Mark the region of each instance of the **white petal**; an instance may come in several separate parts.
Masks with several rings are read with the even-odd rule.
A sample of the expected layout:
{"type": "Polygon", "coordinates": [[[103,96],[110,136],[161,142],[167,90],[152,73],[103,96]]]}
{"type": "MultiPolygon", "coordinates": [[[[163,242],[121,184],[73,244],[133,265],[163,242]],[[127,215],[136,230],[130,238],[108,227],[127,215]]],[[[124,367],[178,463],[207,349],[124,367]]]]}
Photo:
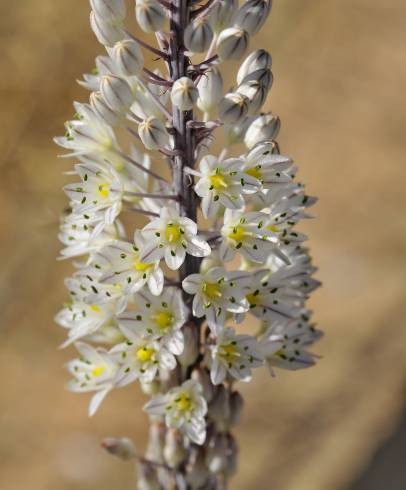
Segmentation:
{"type": "Polygon", "coordinates": [[[109,387],[95,393],[92,398],[89,405],[88,412],[89,417],[93,416],[106,396],[110,390],[111,388],[109,387]]]}

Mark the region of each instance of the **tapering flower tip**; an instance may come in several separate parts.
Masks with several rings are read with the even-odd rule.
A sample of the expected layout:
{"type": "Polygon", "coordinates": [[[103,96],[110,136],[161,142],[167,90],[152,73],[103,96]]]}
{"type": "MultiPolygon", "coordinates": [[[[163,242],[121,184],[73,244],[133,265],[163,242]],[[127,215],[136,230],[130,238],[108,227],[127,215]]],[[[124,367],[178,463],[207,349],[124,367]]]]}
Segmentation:
{"type": "Polygon", "coordinates": [[[244,95],[237,92],[226,94],[220,102],[218,112],[220,120],[226,123],[236,123],[242,120],[246,115],[248,111],[249,102],[248,98],[244,95]]]}
{"type": "Polygon", "coordinates": [[[135,445],[131,439],[125,437],[121,438],[114,438],[110,437],[104,439],[101,445],[108,453],[113,455],[124,461],[133,459],[137,456],[136,449],[135,445]]]}
{"type": "Polygon", "coordinates": [[[249,84],[253,82],[257,83],[263,87],[268,90],[271,86],[273,81],[273,76],[271,70],[267,68],[262,68],[249,73],[245,77],[240,85],[249,84]]]}
{"type": "Polygon", "coordinates": [[[248,75],[260,69],[271,69],[272,63],[272,59],[270,54],[266,51],[262,49],[258,49],[249,54],[243,62],[240,67],[238,71],[236,79],[238,84],[240,85],[248,75]]]}
{"type": "Polygon", "coordinates": [[[124,0],[90,0],[90,4],[92,9],[98,17],[102,18],[106,21],[112,23],[124,20],[126,13],[125,3],[124,0]]]}
{"type": "Polygon", "coordinates": [[[238,424],[240,420],[244,404],[244,400],[240,393],[236,391],[235,391],[231,393],[229,401],[230,405],[230,425],[233,426],[238,425],[238,424]]]}
{"type": "Polygon", "coordinates": [[[121,112],[126,111],[131,105],[134,99],[130,85],[128,83],[124,78],[113,75],[106,75],[102,77],[100,84],[100,91],[107,104],[114,110],[121,112]]]}
{"type": "Polygon", "coordinates": [[[201,17],[203,18],[197,18],[190,23],[189,23],[184,32],[184,43],[187,49],[192,52],[196,53],[200,53],[208,50],[214,35],[212,28],[207,18],[201,17]]]}
{"type": "Polygon", "coordinates": [[[266,114],[258,117],[253,121],[247,130],[244,138],[244,142],[246,146],[250,149],[254,147],[258,143],[267,140],[274,140],[277,136],[279,132],[280,128],[280,118],[271,114],[266,114]]]}
{"type": "Polygon", "coordinates": [[[150,150],[154,150],[159,149],[164,147],[168,144],[169,140],[169,136],[163,123],[159,119],[152,117],[148,117],[141,122],[138,127],[138,133],[142,141],[146,148],[150,150]]]}
{"type": "Polygon", "coordinates": [[[199,354],[198,345],[198,331],[197,327],[193,324],[187,324],[182,328],[182,332],[184,337],[184,347],[183,351],[177,358],[178,362],[184,367],[187,367],[191,365],[196,361],[199,354]]]}
{"type": "Polygon", "coordinates": [[[171,98],[172,104],[178,108],[183,111],[192,110],[197,101],[198,97],[198,90],[193,82],[190,78],[186,77],[182,77],[177,80],[174,83],[171,90],[171,98]]]}
{"type": "Polygon", "coordinates": [[[246,50],[248,46],[249,40],[249,33],[239,27],[233,27],[225,29],[221,32],[217,39],[217,53],[220,58],[224,60],[231,59],[239,59],[243,55],[246,50]]]}
{"type": "Polygon", "coordinates": [[[235,25],[240,27],[246,31],[251,35],[253,35],[259,31],[265,22],[270,12],[272,3],[271,0],[249,0],[244,3],[238,11],[235,21],[235,25]]]}
{"type": "Polygon", "coordinates": [[[253,120],[252,118],[248,117],[237,124],[227,124],[223,126],[224,137],[226,146],[231,146],[243,142],[247,130],[253,120]]]}
{"type": "Polygon", "coordinates": [[[179,465],[183,461],[184,461],[187,455],[186,449],[184,448],[183,441],[183,435],[179,430],[175,429],[170,429],[166,431],[165,440],[165,445],[163,450],[165,461],[169,466],[173,468],[179,465]]]}
{"type": "Polygon", "coordinates": [[[90,104],[94,112],[104,121],[109,125],[112,126],[118,125],[123,119],[123,116],[119,112],[112,109],[107,103],[100,91],[92,92],[90,96],[90,104]]]}
{"type": "Polygon", "coordinates": [[[142,69],[144,64],[144,59],[142,51],[139,45],[136,41],[129,39],[125,39],[115,44],[115,45],[111,53],[112,58],[115,62],[121,73],[126,76],[131,76],[138,75],[142,69]]]}
{"type": "Polygon", "coordinates": [[[220,72],[217,67],[211,67],[200,79],[197,85],[199,96],[197,101],[197,105],[199,109],[205,112],[209,112],[215,108],[218,104],[222,98],[223,86],[223,80],[220,72]]]}
{"type": "Polygon", "coordinates": [[[213,28],[214,32],[218,33],[219,31],[223,30],[231,25],[236,13],[238,9],[238,0],[219,0],[213,8],[209,16],[209,21],[213,28]]]}
{"type": "Polygon", "coordinates": [[[142,30],[146,32],[155,32],[161,30],[164,24],[166,17],[164,8],[161,5],[157,0],[136,0],[136,9],[135,7],[137,21],[142,30]]]}
{"type": "Polygon", "coordinates": [[[107,21],[102,17],[96,15],[93,10],[90,14],[90,23],[91,27],[100,43],[107,47],[112,47],[117,42],[124,38],[125,36],[122,26],[120,22],[114,24],[107,21]]]}

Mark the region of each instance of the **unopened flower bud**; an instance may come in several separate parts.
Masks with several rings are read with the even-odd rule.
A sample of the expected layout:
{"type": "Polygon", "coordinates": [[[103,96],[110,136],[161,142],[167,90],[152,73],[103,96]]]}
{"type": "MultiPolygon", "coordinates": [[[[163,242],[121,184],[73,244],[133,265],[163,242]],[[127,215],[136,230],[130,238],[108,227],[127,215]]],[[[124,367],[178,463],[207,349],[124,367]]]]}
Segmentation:
{"type": "Polygon", "coordinates": [[[238,71],[236,79],[238,84],[243,83],[243,80],[251,73],[257,70],[262,69],[270,69],[272,64],[272,59],[270,54],[266,51],[262,49],[254,50],[250,55],[248,55],[241,65],[238,71]]]}
{"type": "Polygon", "coordinates": [[[213,32],[210,24],[206,18],[202,17],[199,17],[194,20],[188,24],[184,32],[184,44],[188,50],[194,53],[200,53],[208,50],[209,47],[213,38],[213,32]]]}
{"type": "Polygon", "coordinates": [[[210,475],[206,465],[203,450],[200,448],[194,447],[191,451],[189,460],[186,467],[187,482],[191,486],[192,490],[202,489],[207,482],[210,475]]]}
{"type": "Polygon", "coordinates": [[[235,439],[232,435],[228,434],[227,439],[227,448],[226,452],[227,456],[227,460],[226,473],[228,477],[236,473],[238,464],[238,447],[237,443],[235,439]]]}
{"type": "Polygon", "coordinates": [[[209,469],[211,473],[218,473],[222,472],[226,470],[227,462],[227,454],[228,442],[226,434],[215,434],[208,442],[207,446],[206,460],[206,464],[209,469]]]}
{"type": "Polygon", "coordinates": [[[90,0],[90,4],[92,9],[96,14],[98,16],[106,21],[113,23],[113,22],[118,20],[122,21],[125,17],[126,13],[125,3],[124,0],[90,0]]]}
{"type": "Polygon", "coordinates": [[[216,426],[217,430],[221,432],[227,430],[229,426],[230,411],[229,398],[229,393],[223,385],[219,385],[216,390],[215,394],[211,402],[210,401],[208,412],[210,419],[214,421],[216,426]]]}
{"type": "Polygon", "coordinates": [[[90,104],[94,112],[109,125],[114,126],[119,124],[124,118],[119,112],[112,109],[107,103],[105,99],[99,91],[97,92],[92,92],[90,95],[90,104]]]}
{"type": "Polygon", "coordinates": [[[259,31],[263,25],[267,18],[271,9],[272,0],[249,0],[244,3],[238,11],[235,21],[235,25],[240,27],[246,31],[251,35],[253,35],[259,31]]]}
{"type": "Polygon", "coordinates": [[[164,457],[163,453],[165,441],[165,424],[160,421],[152,421],[150,426],[148,444],[146,453],[146,457],[151,460],[160,463],[164,463],[164,457]]]}
{"type": "Polygon", "coordinates": [[[157,0],[136,0],[136,18],[138,23],[142,30],[146,32],[155,32],[161,30],[165,21],[166,17],[164,9],[157,0]]]}
{"type": "Polygon", "coordinates": [[[107,104],[114,110],[121,112],[128,110],[134,99],[131,88],[127,81],[123,78],[113,75],[106,75],[102,77],[100,84],[100,91],[107,104]]]}
{"type": "Polygon", "coordinates": [[[115,456],[124,461],[134,459],[137,455],[135,446],[133,442],[128,438],[125,437],[121,438],[105,438],[102,442],[102,447],[109,453],[115,456]]]}
{"type": "Polygon", "coordinates": [[[152,150],[162,148],[168,144],[169,140],[169,136],[163,123],[163,122],[156,118],[152,117],[148,117],[141,122],[138,127],[138,133],[143,143],[147,149],[152,150]]]}
{"type": "Polygon", "coordinates": [[[160,372],[161,391],[162,391],[166,392],[180,384],[179,372],[180,371],[176,369],[172,370],[161,369],[160,372]]]}
{"type": "Polygon", "coordinates": [[[183,437],[180,431],[176,429],[168,429],[166,433],[165,440],[164,455],[166,463],[171,467],[175,467],[181,463],[185,459],[187,455],[183,442],[183,437]]]}
{"type": "Polygon", "coordinates": [[[126,76],[131,76],[138,75],[142,69],[144,64],[144,59],[143,54],[139,45],[136,41],[129,39],[125,39],[115,44],[111,54],[114,61],[122,74],[126,76]]]}
{"type": "Polygon", "coordinates": [[[210,67],[200,79],[197,85],[199,96],[197,103],[198,108],[205,112],[209,112],[217,106],[222,97],[223,87],[223,80],[220,71],[215,67],[210,67]]]}
{"type": "Polygon", "coordinates": [[[198,342],[198,338],[199,332],[197,327],[192,323],[187,323],[182,329],[184,337],[184,350],[177,358],[179,362],[183,367],[187,367],[194,363],[199,355],[198,342]]]}
{"type": "Polygon", "coordinates": [[[243,54],[247,48],[249,40],[249,34],[244,30],[238,27],[233,27],[225,29],[221,32],[217,39],[217,53],[220,58],[224,60],[231,59],[239,59],[243,54]]]}
{"type": "Polygon", "coordinates": [[[109,23],[101,17],[97,15],[92,11],[90,15],[90,23],[93,30],[99,42],[107,47],[111,47],[117,42],[124,38],[125,35],[122,27],[120,23],[114,24],[109,23]]]}
{"type": "Polygon", "coordinates": [[[226,146],[231,146],[243,142],[245,135],[246,131],[253,120],[251,117],[248,117],[236,124],[227,124],[223,126],[224,137],[226,146]]]}
{"type": "Polygon", "coordinates": [[[241,85],[253,83],[253,82],[257,83],[263,87],[268,90],[271,86],[273,81],[273,77],[272,73],[270,69],[259,69],[254,71],[247,74],[242,81],[241,85]]]}
{"type": "Polygon", "coordinates": [[[222,30],[230,26],[233,20],[238,9],[238,0],[219,0],[211,11],[209,19],[214,31],[217,33],[222,30]]]}
{"type": "Polygon", "coordinates": [[[159,481],[158,475],[155,467],[152,465],[145,462],[138,462],[138,490],[161,490],[162,487],[159,481]]]}
{"type": "Polygon", "coordinates": [[[220,120],[224,122],[229,124],[236,123],[240,121],[247,115],[248,109],[249,101],[246,96],[237,92],[226,94],[220,102],[218,112],[220,120]]]}
{"type": "Polygon", "coordinates": [[[192,375],[191,373],[191,378],[198,382],[202,386],[203,390],[203,396],[208,404],[212,399],[214,394],[214,388],[212,382],[211,384],[210,376],[207,370],[203,368],[193,370],[192,375]]]}
{"type": "Polygon", "coordinates": [[[191,110],[196,102],[198,97],[198,91],[196,87],[191,79],[187,77],[181,77],[174,82],[171,91],[171,98],[172,104],[178,108],[183,111],[191,110]]]}
{"type": "Polygon", "coordinates": [[[253,121],[247,130],[244,140],[245,145],[250,149],[260,142],[267,140],[272,140],[276,138],[280,128],[280,119],[276,116],[271,115],[273,114],[266,114],[258,117],[253,121]]]}
{"type": "Polygon", "coordinates": [[[244,401],[240,393],[236,391],[235,391],[233,392],[232,392],[229,399],[230,409],[230,426],[233,426],[238,424],[240,420],[242,411],[244,405],[244,401]]]}
{"type": "Polygon", "coordinates": [[[264,103],[266,99],[269,90],[266,86],[262,85],[259,81],[253,81],[244,83],[238,87],[237,92],[245,96],[249,100],[248,115],[256,115],[264,103]]]}
{"type": "Polygon", "coordinates": [[[159,389],[159,382],[155,381],[149,382],[141,382],[140,380],[140,385],[143,392],[148,395],[152,396],[158,393],[159,389]]]}

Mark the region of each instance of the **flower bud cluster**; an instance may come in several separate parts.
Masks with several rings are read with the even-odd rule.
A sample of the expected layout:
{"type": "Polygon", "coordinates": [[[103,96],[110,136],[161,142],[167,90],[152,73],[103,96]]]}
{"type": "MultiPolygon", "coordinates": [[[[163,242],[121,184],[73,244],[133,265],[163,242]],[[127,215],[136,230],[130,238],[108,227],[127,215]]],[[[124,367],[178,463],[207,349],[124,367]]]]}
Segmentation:
{"type": "Polygon", "coordinates": [[[144,408],[151,420],[148,449],[145,458],[138,455],[130,439],[106,439],[102,447],[123,460],[138,458],[140,489],[169,488],[169,481],[179,488],[216,488],[216,482],[225,482],[236,470],[238,448],[231,432],[241,417],[243,400],[233,383],[250,381],[256,370],[266,367],[273,376],[277,369],[296,370],[314,365],[316,358],[308,349],[322,334],[313,326],[307,301],[311,292],[319,286],[303,234],[296,229],[300,220],[310,218],[308,209],[315,201],[295,179],[297,168],[291,159],[281,154],[276,140],[281,125],[278,117],[262,110],[273,82],[271,54],[261,48],[245,55],[251,37],[263,26],[271,8],[271,0],[248,0],[239,6],[236,0],[219,0],[202,6],[181,0],[176,5],[165,0],[135,0],[135,17],[139,27],[159,40],[154,46],[133,36],[125,27],[125,0],[91,0],[91,27],[107,53],[96,58],[96,69],[79,83],[90,92],[88,103],[74,102],[75,116],[65,124],[65,135],[54,139],[75,159],[72,181],[64,187],[71,211],[62,219],[59,237],[63,245],[61,258],[74,258],[75,273],[65,281],[70,297],[55,319],[68,335],[62,346],[74,345],[79,355],[66,365],[72,377],[67,386],[74,392],[92,393],[88,414],[93,416],[108,393],[137,381],[149,399],[144,408]],[[244,57],[231,90],[223,92],[224,61],[244,57]],[[209,152],[211,143],[222,131],[225,141],[221,152],[209,152]],[[256,334],[245,332],[242,323],[246,319],[259,325],[256,334]],[[147,68],[159,57],[168,71],[147,68]],[[138,228],[132,228],[129,213],[138,214],[138,228]],[[171,179],[162,167],[165,159],[169,163],[171,179]],[[241,154],[235,151],[236,144],[242,144],[241,154]],[[198,207],[206,223],[200,224],[198,207]],[[188,21],[180,27],[179,18],[188,21]]]}

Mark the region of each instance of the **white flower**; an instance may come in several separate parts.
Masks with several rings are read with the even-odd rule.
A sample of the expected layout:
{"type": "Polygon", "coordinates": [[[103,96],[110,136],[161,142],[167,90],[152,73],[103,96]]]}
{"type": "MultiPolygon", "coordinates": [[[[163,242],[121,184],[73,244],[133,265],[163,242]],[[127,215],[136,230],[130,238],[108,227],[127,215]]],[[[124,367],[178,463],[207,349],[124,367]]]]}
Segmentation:
{"type": "Polygon", "coordinates": [[[126,302],[121,298],[111,295],[107,299],[101,296],[101,289],[96,281],[84,275],[79,274],[71,278],[66,280],[66,286],[70,292],[71,300],[55,317],[55,322],[68,330],[68,338],[62,345],[63,348],[78,340],[93,335],[102,329],[116,326],[116,314],[120,313],[126,307],[126,302]]]}
{"type": "Polygon", "coordinates": [[[268,328],[264,326],[265,332],[259,341],[260,349],[264,356],[271,373],[273,375],[273,367],[291,370],[296,370],[311,367],[315,362],[316,356],[305,349],[310,345],[319,340],[322,335],[320,331],[315,329],[314,326],[309,324],[307,320],[298,319],[287,322],[285,321],[276,321],[268,328]]]}
{"type": "Polygon", "coordinates": [[[113,347],[109,352],[110,355],[115,356],[121,365],[118,373],[116,383],[118,387],[124,386],[138,379],[142,382],[147,383],[152,382],[160,369],[171,370],[176,367],[176,362],[175,358],[160,342],[147,337],[140,336],[129,329],[122,330],[128,340],[113,347]]]}
{"type": "Polygon", "coordinates": [[[66,124],[66,133],[64,137],[57,137],[53,139],[57,144],[71,151],[67,156],[90,155],[94,155],[108,159],[116,157],[115,154],[118,147],[116,138],[112,128],[103,121],[91,108],[88,104],[80,104],[76,102],[74,105],[78,119],[70,121],[66,124]]]}
{"type": "MultiPolygon", "coordinates": [[[[244,291],[245,297],[249,304],[249,312],[258,318],[266,320],[287,320],[300,317],[302,315],[306,315],[308,312],[304,307],[306,296],[301,292],[285,286],[281,280],[270,275],[266,270],[261,270],[251,273],[247,273],[245,280],[245,284],[244,291]]],[[[245,315],[238,315],[235,320],[240,321],[245,315]]]]}
{"type": "Polygon", "coordinates": [[[221,230],[223,240],[220,247],[220,256],[225,262],[233,259],[236,251],[240,252],[245,258],[254,262],[264,263],[269,255],[271,250],[275,247],[274,243],[276,240],[272,231],[267,230],[265,226],[267,222],[268,214],[255,212],[247,213],[227,209],[224,214],[224,224],[221,230]]]}
{"type": "Polygon", "coordinates": [[[248,274],[243,272],[228,272],[224,269],[220,267],[215,267],[203,274],[192,274],[185,278],[182,284],[184,290],[189,294],[194,295],[193,304],[193,314],[198,318],[206,316],[209,327],[216,333],[224,324],[227,311],[237,314],[243,313],[249,309],[248,302],[244,296],[243,288],[247,286],[248,274]]]}
{"type": "Polygon", "coordinates": [[[235,209],[241,209],[244,205],[243,193],[251,193],[257,190],[258,181],[249,175],[243,173],[242,170],[244,164],[243,160],[236,158],[231,158],[221,162],[215,157],[211,155],[206,155],[200,162],[200,171],[201,177],[195,186],[195,191],[202,199],[202,212],[206,218],[214,218],[219,208],[220,203],[226,208],[235,209]]]}
{"type": "Polygon", "coordinates": [[[119,324],[125,334],[132,332],[149,336],[154,339],[159,340],[172,354],[179,355],[183,352],[184,346],[184,337],[182,332],[182,328],[187,318],[187,310],[182,299],[181,291],[174,287],[169,287],[164,290],[160,296],[154,296],[144,289],[138,292],[135,298],[136,303],[140,307],[135,311],[127,311],[121,314],[118,318],[119,324]]]}
{"type": "Polygon", "coordinates": [[[289,158],[278,154],[272,153],[274,149],[274,144],[270,141],[266,141],[257,145],[253,148],[245,155],[241,157],[244,161],[243,172],[248,175],[258,180],[261,185],[265,188],[272,187],[278,189],[275,185],[290,182],[292,178],[290,174],[294,168],[292,160],[289,158]]]}
{"type": "Polygon", "coordinates": [[[162,292],[164,280],[163,273],[159,266],[159,262],[144,262],[140,257],[145,246],[144,240],[139,230],[134,233],[134,245],[127,242],[117,241],[112,244],[102,248],[100,251],[92,255],[89,266],[90,271],[101,273],[100,282],[110,284],[116,285],[116,287],[122,288],[123,294],[130,294],[136,292],[147,284],[153,295],[158,295],[162,292]]]}
{"type": "Polygon", "coordinates": [[[141,260],[146,262],[157,261],[164,257],[166,263],[169,268],[174,270],[178,269],[184,262],[186,253],[198,257],[204,257],[210,254],[210,248],[207,242],[197,235],[197,226],[195,222],[188,218],[180,216],[175,207],[162,207],[160,217],[153,220],[143,228],[142,233],[145,238],[146,244],[141,255],[141,260]]]}
{"type": "Polygon", "coordinates": [[[200,445],[204,443],[206,436],[206,427],[205,416],[207,412],[207,404],[202,394],[203,393],[202,386],[197,382],[193,380],[188,380],[178,387],[172,389],[164,395],[158,395],[155,397],[144,406],[144,410],[152,415],[156,415],[165,416],[166,425],[171,428],[178,428],[193,442],[200,445]]]}
{"type": "Polygon", "coordinates": [[[69,184],[63,188],[70,199],[74,214],[81,215],[90,223],[93,217],[100,216],[101,225],[100,232],[104,226],[112,224],[120,212],[122,206],[123,188],[121,179],[115,170],[109,165],[90,162],[75,165],[75,170],[81,179],[80,183],[69,184]]]}
{"type": "Polygon", "coordinates": [[[96,391],[96,393],[92,398],[89,407],[89,417],[94,414],[109,391],[114,387],[115,380],[118,370],[118,365],[114,359],[109,355],[105,349],[99,348],[95,348],[87,344],[78,341],[75,345],[82,357],[71,361],[67,365],[67,369],[74,377],[67,385],[68,389],[74,392],[85,392],[96,391]]]}
{"type": "Polygon", "coordinates": [[[217,336],[215,345],[211,347],[210,371],[212,383],[216,385],[224,382],[227,374],[238,380],[247,381],[251,380],[251,369],[259,366],[263,364],[263,355],[259,352],[256,338],[249,335],[236,335],[234,328],[226,328],[217,336]]]}

